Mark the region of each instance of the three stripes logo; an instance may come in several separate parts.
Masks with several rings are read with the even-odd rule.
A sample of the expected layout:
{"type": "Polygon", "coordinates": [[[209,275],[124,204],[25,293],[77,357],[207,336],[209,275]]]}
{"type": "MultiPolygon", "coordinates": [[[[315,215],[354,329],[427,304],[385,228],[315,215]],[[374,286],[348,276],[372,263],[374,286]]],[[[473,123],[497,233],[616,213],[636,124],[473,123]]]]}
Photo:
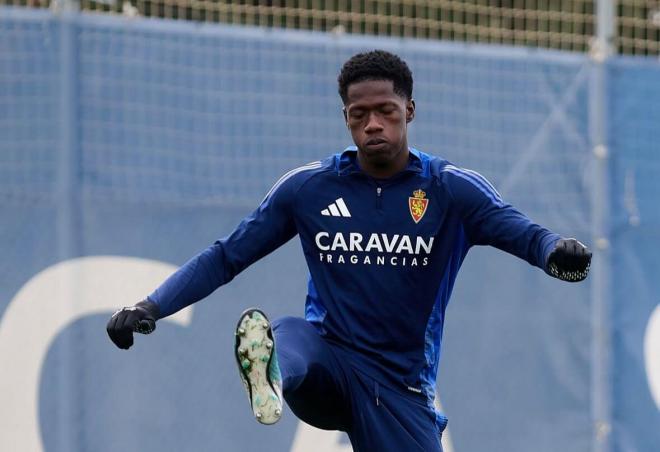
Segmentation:
{"type": "Polygon", "coordinates": [[[343,217],[350,218],[351,214],[346,205],[343,198],[338,198],[325,209],[322,210],[321,213],[324,216],[343,217]]]}

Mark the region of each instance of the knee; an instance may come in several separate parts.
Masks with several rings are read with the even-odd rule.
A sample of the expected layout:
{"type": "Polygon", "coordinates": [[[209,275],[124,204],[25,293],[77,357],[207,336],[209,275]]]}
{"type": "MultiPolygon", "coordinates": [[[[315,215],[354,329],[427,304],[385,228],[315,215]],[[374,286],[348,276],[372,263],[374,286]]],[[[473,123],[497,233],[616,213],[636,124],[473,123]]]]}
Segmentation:
{"type": "Polygon", "coordinates": [[[284,316],[276,319],[272,321],[273,330],[276,335],[283,332],[295,331],[306,327],[311,326],[305,319],[297,317],[289,316],[284,316]]]}
{"type": "Polygon", "coordinates": [[[316,343],[319,339],[319,335],[315,328],[306,320],[302,318],[288,316],[276,319],[272,322],[273,334],[278,345],[281,345],[287,348],[291,346],[303,353],[310,343],[316,343]]]}

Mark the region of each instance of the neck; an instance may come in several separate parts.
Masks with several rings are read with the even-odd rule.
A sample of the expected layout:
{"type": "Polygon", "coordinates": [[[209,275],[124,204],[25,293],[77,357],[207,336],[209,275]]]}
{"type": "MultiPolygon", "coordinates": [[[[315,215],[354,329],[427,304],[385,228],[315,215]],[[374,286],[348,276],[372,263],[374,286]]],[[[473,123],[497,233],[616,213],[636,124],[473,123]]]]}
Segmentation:
{"type": "Polygon", "coordinates": [[[367,158],[365,158],[362,152],[358,150],[357,160],[362,170],[371,177],[378,179],[386,179],[391,177],[405,169],[407,167],[409,159],[409,150],[406,144],[404,147],[393,159],[386,162],[374,162],[367,158]]]}

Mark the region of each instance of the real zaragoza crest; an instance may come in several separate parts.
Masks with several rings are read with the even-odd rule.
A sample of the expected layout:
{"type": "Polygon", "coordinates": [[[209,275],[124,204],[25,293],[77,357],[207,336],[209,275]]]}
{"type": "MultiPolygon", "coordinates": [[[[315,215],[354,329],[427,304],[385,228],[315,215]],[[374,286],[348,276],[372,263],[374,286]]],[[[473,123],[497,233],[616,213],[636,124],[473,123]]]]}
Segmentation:
{"type": "Polygon", "coordinates": [[[412,217],[415,223],[419,223],[422,218],[426,212],[429,200],[425,198],[426,193],[420,189],[413,191],[413,197],[409,197],[409,209],[412,217]]]}

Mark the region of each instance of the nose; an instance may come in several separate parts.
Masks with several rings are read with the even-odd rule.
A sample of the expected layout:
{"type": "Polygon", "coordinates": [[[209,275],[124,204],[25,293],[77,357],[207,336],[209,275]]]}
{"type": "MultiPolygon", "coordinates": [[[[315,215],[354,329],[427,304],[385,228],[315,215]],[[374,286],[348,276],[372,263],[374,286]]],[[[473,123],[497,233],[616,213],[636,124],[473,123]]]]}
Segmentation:
{"type": "Polygon", "coordinates": [[[383,130],[383,127],[379,119],[377,114],[373,113],[370,113],[368,119],[367,123],[365,127],[365,133],[370,133],[379,132],[383,130]]]}

